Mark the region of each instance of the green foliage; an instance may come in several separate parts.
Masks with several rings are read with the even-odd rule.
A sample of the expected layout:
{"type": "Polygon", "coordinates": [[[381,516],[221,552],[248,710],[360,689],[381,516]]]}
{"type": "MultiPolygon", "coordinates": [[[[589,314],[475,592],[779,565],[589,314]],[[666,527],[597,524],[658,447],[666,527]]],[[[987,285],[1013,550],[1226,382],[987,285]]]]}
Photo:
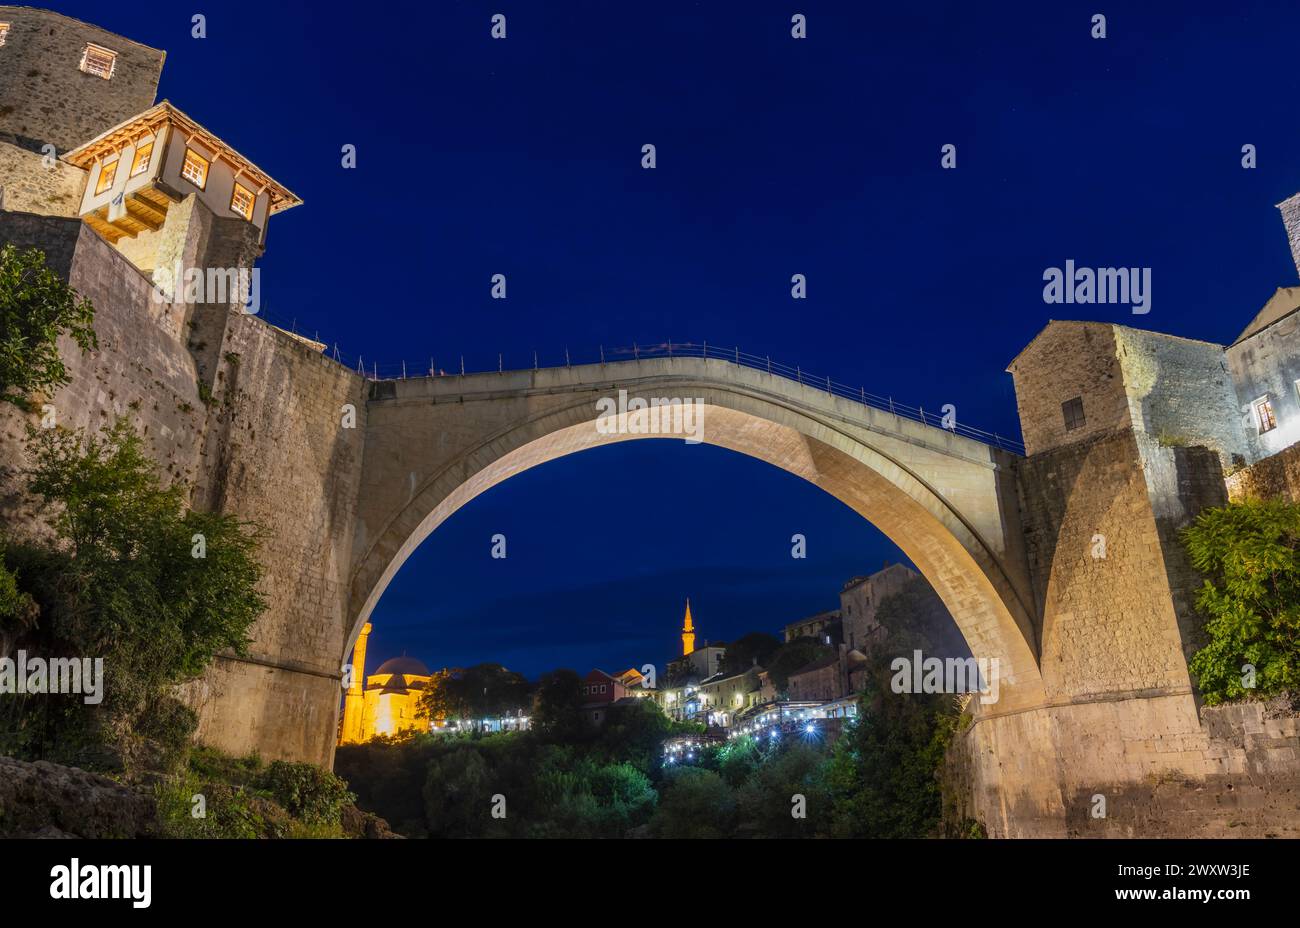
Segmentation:
{"type": "Polygon", "coordinates": [[[90,302],[78,298],[77,294],[45,264],[45,254],[34,249],[20,253],[12,244],[0,246],[0,399],[21,404],[25,394],[35,391],[51,391],[69,382],[70,378],[58,350],[58,337],[66,332],[84,352],[98,347],[93,325],[94,309],[90,302]]]}
{"type": "Polygon", "coordinates": [[[878,686],[875,696],[863,696],[859,703],[859,717],[836,744],[834,756],[826,773],[826,784],[834,806],[831,834],[838,837],[921,837],[936,833],[943,808],[939,775],[957,718],[950,697],[937,694],[893,694],[886,685],[878,686]]]}
{"type": "Polygon", "coordinates": [[[184,510],[180,486],[161,487],[156,468],[143,454],[140,439],[125,421],[119,421],[102,438],[59,430],[32,430],[28,446],[36,462],[30,476],[30,489],[55,511],[54,528],[70,544],[71,554],[60,584],[54,632],[88,654],[103,654],[140,681],[161,685],[179,682],[199,674],[217,651],[227,648],[243,653],[247,632],[266,605],[256,586],[263,572],[256,558],[259,537],[254,527],[231,516],[184,510]],[[202,536],[202,557],[196,556],[197,536],[202,536]]]}
{"type": "MultiPolygon", "coordinates": [[[[888,655],[877,653],[870,695],[859,703],[860,722],[850,724],[832,750],[814,735],[787,733],[778,739],[742,737],[698,750],[689,762],[663,766],[663,741],[679,734],[703,732],[700,726],[673,723],[648,699],[610,708],[601,729],[585,726],[580,717],[581,679],[570,670],[545,675],[538,685],[531,731],[480,735],[420,735],[400,743],[373,743],[339,748],[335,765],[358,793],[358,805],[385,818],[403,834],[440,837],[617,837],[651,835],[674,838],[742,837],[929,836],[938,834],[942,809],[940,773],[948,746],[963,720],[950,697],[890,693],[888,655]],[[506,797],[505,817],[493,817],[494,796],[506,797]]],[[[887,597],[877,614],[886,617],[882,640],[910,655],[911,648],[954,645],[948,654],[963,652],[954,624],[928,586],[905,588],[892,604],[887,597]]],[[[828,651],[811,638],[772,651],[793,669],[828,651]]],[[[978,836],[979,824],[968,820],[953,826],[960,836],[978,836]]]]}
{"type": "Polygon", "coordinates": [[[192,774],[158,782],[154,789],[160,828],[163,837],[197,839],[247,839],[285,836],[285,815],[278,820],[265,814],[265,806],[259,809],[256,795],[222,784],[207,783],[192,774]],[[196,814],[196,796],[202,796],[204,803],[201,816],[196,814]]]}
{"type": "Polygon", "coordinates": [[[729,741],[717,749],[710,759],[715,760],[717,771],[729,787],[739,787],[756,773],[763,759],[763,755],[757,740],[746,734],[745,736],[729,741]]]}
{"type": "Polygon", "coordinates": [[[673,771],[666,776],[665,789],[650,824],[651,834],[663,838],[718,838],[731,836],[735,828],[736,800],[734,792],[715,771],[684,767],[673,771]]]}
{"type": "Polygon", "coordinates": [[[926,656],[949,657],[969,657],[970,651],[955,622],[937,594],[924,578],[915,577],[905,583],[894,593],[884,598],[878,606],[875,618],[882,628],[882,634],[872,649],[879,659],[887,662],[894,657],[901,656],[911,658],[913,650],[920,649],[926,656]]]}
{"type": "Polygon", "coordinates": [[[516,713],[526,708],[530,701],[529,685],[525,677],[498,664],[484,663],[469,668],[444,671],[433,674],[420,699],[419,710],[424,717],[439,719],[476,720],[486,718],[496,718],[516,713]]]}
{"type": "Polygon", "coordinates": [[[346,838],[340,823],[342,807],[352,799],[343,781],[326,771],[308,764],[273,764],[266,768],[256,756],[237,758],[212,749],[194,747],[186,770],[162,779],[154,785],[160,831],[164,837],[234,839],[285,838],[346,838]]]}
{"type": "Polygon", "coordinates": [[[18,576],[5,564],[5,542],[0,537],[0,633],[7,631],[16,633],[27,629],[34,625],[39,614],[39,608],[32,597],[19,587],[18,576]]]}
{"type": "Polygon", "coordinates": [[[834,653],[833,648],[812,637],[799,637],[783,644],[771,655],[770,661],[766,666],[770,679],[779,693],[787,692],[789,676],[811,662],[824,658],[834,653]]]}
{"type": "Polygon", "coordinates": [[[262,574],[256,556],[258,537],[252,527],[229,516],[186,511],[181,487],[162,487],[157,470],[143,453],[139,437],[123,421],[99,436],[59,430],[31,430],[29,488],[52,514],[51,524],[63,544],[58,548],[14,547],[5,558],[16,567],[24,591],[40,605],[40,628],[28,628],[22,641],[30,654],[103,658],[106,691],[100,707],[86,707],[77,696],[6,701],[0,705],[0,750],[94,767],[130,762],[142,739],[153,741],[140,756],[166,766],[175,763],[195,717],[165,695],[171,686],[196,676],[220,649],[244,650],[248,630],[265,606],[256,586],[262,574]],[[100,749],[111,749],[117,760],[95,756],[100,749]]]}
{"type": "Polygon", "coordinates": [[[735,792],[742,833],[760,837],[811,837],[825,829],[829,810],[829,794],[824,784],[826,761],[825,752],[809,744],[797,742],[787,748],[774,752],[770,758],[758,765],[735,792]],[[802,815],[798,818],[794,814],[794,796],[802,796],[802,815]]]}
{"type": "Polygon", "coordinates": [[[606,712],[606,720],[591,748],[594,757],[609,762],[626,761],[642,771],[648,772],[658,765],[663,742],[673,730],[673,723],[651,699],[640,699],[633,703],[609,707],[606,712]]]}
{"type": "Polygon", "coordinates": [[[1239,698],[1265,698],[1284,691],[1300,689],[1300,505],[1283,501],[1249,501],[1203,511],[1181,535],[1193,567],[1207,577],[1196,599],[1196,609],[1206,617],[1204,631],[1208,641],[1193,657],[1189,666],[1208,705],[1239,698]],[[1243,664],[1255,666],[1254,688],[1245,686],[1243,664]]]}
{"type": "Polygon", "coordinates": [[[882,630],[871,651],[873,663],[864,693],[859,698],[857,717],[837,743],[824,777],[831,804],[830,834],[841,837],[921,837],[938,833],[943,809],[940,777],[947,749],[961,719],[951,695],[894,693],[890,686],[890,660],[901,655],[910,658],[916,649],[928,656],[969,656],[969,650],[938,596],[924,580],[917,578],[881,601],[875,616],[882,630]]]}
{"type": "Polygon", "coordinates": [[[458,744],[448,753],[436,757],[429,763],[423,792],[428,823],[432,835],[446,837],[487,836],[504,836],[508,834],[509,819],[493,819],[490,814],[491,797],[496,791],[495,784],[503,779],[500,771],[493,771],[477,745],[458,744]]]}
{"type": "Polygon", "coordinates": [[[771,659],[781,646],[781,641],[770,634],[759,632],[751,632],[739,638],[728,646],[723,658],[721,672],[728,675],[741,673],[753,666],[756,660],[758,667],[766,667],[771,659]]]}
{"type": "Polygon", "coordinates": [[[397,744],[373,740],[364,744],[338,746],[335,756],[335,772],[348,782],[351,790],[357,795],[357,806],[380,814],[399,833],[412,837],[424,837],[428,832],[422,791],[425,783],[425,768],[430,754],[436,746],[446,743],[446,737],[424,734],[397,744]]]}
{"type": "Polygon", "coordinates": [[[562,669],[541,675],[538,683],[531,722],[533,729],[552,739],[567,740],[577,737],[582,731],[583,723],[580,710],[582,704],[581,679],[575,671],[562,669]]]}
{"type": "Polygon", "coordinates": [[[343,805],[354,802],[355,796],[348,791],[348,784],[332,772],[314,764],[274,761],[257,780],[258,787],[267,791],[276,801],[293,815],[309,825],[338,825],[343,805]]]}

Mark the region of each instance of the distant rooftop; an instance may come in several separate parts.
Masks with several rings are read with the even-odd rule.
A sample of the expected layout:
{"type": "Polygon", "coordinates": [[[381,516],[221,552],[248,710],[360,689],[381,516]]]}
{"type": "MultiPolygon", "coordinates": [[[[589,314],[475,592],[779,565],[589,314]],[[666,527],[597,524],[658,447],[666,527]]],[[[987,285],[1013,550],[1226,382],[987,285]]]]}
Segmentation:
{"type": "Polygon", "coordinates": [[[1234,341],[1234,346],[1293,313],[1300,308],[1300,287],[1282,287],[1277,289],[1250,323],[1234,341]]]}

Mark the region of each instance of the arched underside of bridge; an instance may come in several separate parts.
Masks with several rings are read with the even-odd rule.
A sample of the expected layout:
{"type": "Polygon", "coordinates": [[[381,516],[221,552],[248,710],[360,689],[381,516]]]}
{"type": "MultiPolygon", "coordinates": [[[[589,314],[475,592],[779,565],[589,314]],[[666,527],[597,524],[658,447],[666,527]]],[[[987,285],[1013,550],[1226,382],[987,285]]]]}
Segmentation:
{"type": "MultiPolygon", "coordinates": [[[[766,462],[817,485],[871,522],[896,544],[928,580],[953,615],[975,658],[997,658],[1001,696],[993,711],[999,714],[1042,704],[1043,690],[1031,622],[1013,565],[942,494],[934,479],[880,450],[891,442],[863,440],[832,420],[774,399],[708,382],[637,383],[637,396],[695,396],[704,399],[702,440],[766,462]]],[[[417,546],[464,504],[510,476],[560,457],[617,441],[653,436],[602,433],[596,426],[598,393],[587,390],[540,409],[500,396],[455,404],[408,403],[410,417],[389,406],[387,421],[372,402],[369,429],[447,429],[447,419],[428,425],[433,414],[473,421],[478,403],[517,403],[520,415],[443,460],[407,460],[388,468],[386,477],[363,476],[357,521],[370,529],[359,535],[350,591],[350,618],[343,661],[392,577],[417,546]]],[[[966,492],[997,496],[1008,483],[996,479],[992,463],[954,462],[957,471],[968,475],[966,492]]],[[[982,501],[986,525],[990,506],[997,513],[1016,501],[990,498],[982,501]]],[[[381,453],[386,462],[395,452],[381,453]]]]}

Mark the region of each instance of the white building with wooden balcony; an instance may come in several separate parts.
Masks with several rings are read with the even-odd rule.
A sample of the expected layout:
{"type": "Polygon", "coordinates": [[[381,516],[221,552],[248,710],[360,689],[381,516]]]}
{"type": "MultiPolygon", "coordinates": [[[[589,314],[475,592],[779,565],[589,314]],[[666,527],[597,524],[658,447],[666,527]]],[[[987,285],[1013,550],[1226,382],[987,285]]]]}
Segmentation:
{"type": "Polygon", "coordinates": [[[130,258],[141,270],[151,274],[159,262],[159,243],[171,207],[194,195],[216,217],[248,222],[255,230],[258,249],[264,245],[268,216],[300,204],[301,200],[243,155],[165,100],[65,154],[63,160],[88,172],[79,212],[83,220],[130,258]]]}

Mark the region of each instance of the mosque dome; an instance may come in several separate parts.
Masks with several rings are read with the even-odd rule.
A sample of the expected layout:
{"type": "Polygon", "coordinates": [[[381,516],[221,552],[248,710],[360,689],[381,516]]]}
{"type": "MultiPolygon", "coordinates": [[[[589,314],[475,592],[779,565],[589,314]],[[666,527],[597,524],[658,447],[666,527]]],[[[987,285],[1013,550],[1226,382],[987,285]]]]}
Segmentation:
{"type": "Polygon", "coordinates": [[[416,658],[403,656],[390,659],[382,664],[378,669],[374,671],[374,675],[393,674],[400,674],[404,676],[420,676],[427,677],[431,675],[429,670],[425,664],[416,658]]]}

